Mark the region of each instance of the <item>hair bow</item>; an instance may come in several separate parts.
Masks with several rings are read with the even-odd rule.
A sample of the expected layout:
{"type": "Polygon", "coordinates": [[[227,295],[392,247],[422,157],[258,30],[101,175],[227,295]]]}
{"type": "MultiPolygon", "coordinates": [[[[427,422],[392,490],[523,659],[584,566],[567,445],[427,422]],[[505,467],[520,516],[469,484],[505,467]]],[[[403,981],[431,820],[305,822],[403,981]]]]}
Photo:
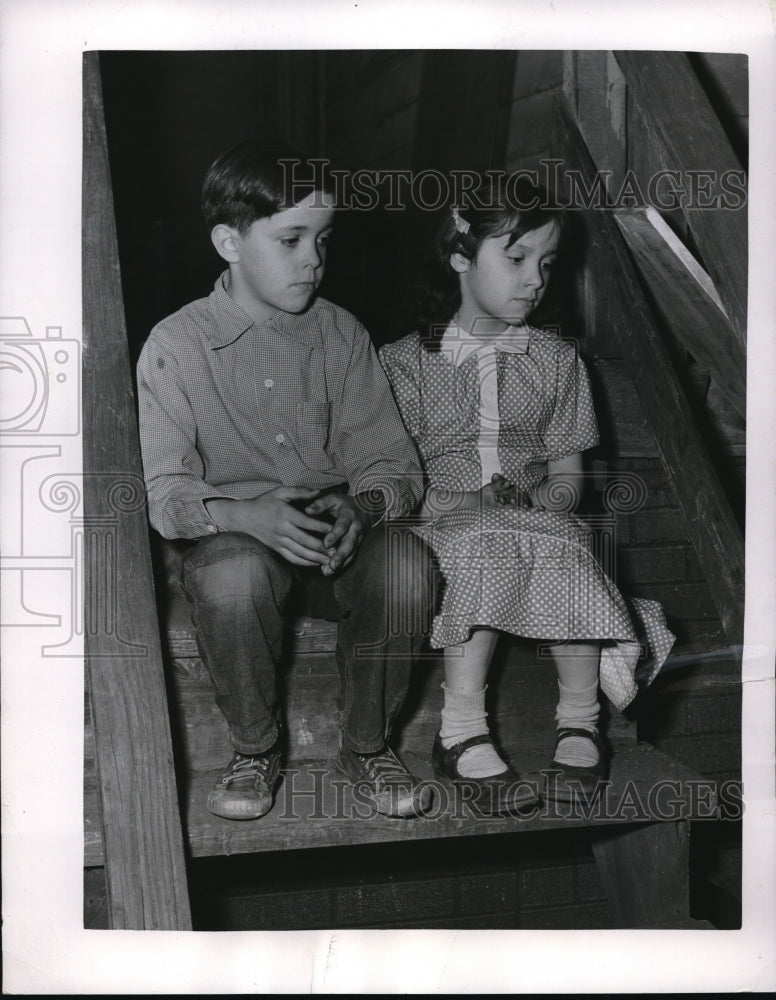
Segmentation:
{"type": "Polygon", "coordinates": [[[470,227],[470,223],[461,217],[460,213],[458,208],[452,208],[452,217],[457,231],[462,234],[468,234],[470,227]]]}

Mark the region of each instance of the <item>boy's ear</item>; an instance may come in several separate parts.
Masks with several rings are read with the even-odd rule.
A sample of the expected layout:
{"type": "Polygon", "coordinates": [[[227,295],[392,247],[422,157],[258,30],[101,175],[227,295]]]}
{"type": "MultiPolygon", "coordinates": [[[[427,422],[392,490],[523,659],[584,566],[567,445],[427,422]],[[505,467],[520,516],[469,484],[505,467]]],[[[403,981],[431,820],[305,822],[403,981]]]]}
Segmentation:
{"type": "Polygon", "coordinates": [[[218,254],[228,263],[235,263],[239,261],[240,253],[240,237],[238,232],[234,229],[224,224],[218,224],[211,230],[211,240],[218,254]]]}
{"type": "Polygon", "coordinates": [[[454,271],[458,273],[464,273],[468,271],[471,265],[471,261],[461,253],[456,252],[456,253],[451,254],[450,260],[450,264],[454,271]]]}

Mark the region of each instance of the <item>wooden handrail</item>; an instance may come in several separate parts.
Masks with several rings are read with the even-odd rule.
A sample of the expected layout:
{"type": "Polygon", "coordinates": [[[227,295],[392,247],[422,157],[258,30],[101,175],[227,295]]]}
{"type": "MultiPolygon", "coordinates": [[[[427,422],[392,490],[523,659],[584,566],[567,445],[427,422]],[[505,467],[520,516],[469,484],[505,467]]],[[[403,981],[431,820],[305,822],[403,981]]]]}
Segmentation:
{"type": "MultiPolygon", "coordinates": [[[[723,177],[743,176],[741,165],[685,53],[615,51],[615,57],[626,79],[629,94],[635,101],[653,140],[660,145],[668,168],[678,170],[684,178],[698,170],[698,178],[709,177],[711,200],[724,188],[723,177]]],[[[681,206],[709,273],[725,306],[740,351],[745,351],[747,335],[747,288],[748,256],[746,199],[736,188],[728,206],[711,207],[706,196],[689,197],[681,206]]]]}
{"type": "MultiPolygon", "coordinates": [[[[743,640],[744,554],[743,540],[715,468],[697,428],[673,364],[660,335],[630,259],[620,230],[610,211],[587,212],[592,248],[589,256],[594,284],[608,289],[607,306],[611,333],[627,360],[639,398],[654,435],[666,474],[685,516],[689,536],[696,552],[730,644],[738,647],[743,640]]],[[[559,134],[564,140],[566,161],[572,168],[580,170],[586,184],[592,186],[597,170],[569,107],[558,100],[559,134]]]]}
{"type": "Polygon", "coordinates": [[[617,211],[615,218],[661,313],[674,335],[708,371],[727,399],[741,416],[746,417],[746,358],[735,337],[723,305],[710,278],[653,207],[617,211]]]}

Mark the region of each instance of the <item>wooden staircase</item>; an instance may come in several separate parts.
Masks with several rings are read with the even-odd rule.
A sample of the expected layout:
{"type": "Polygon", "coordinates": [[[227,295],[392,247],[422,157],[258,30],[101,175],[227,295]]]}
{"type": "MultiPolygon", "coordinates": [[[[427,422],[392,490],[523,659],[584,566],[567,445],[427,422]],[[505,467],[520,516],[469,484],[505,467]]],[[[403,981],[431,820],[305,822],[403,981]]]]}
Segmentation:
{"type": "MultiPolygon", "coordinates": [[[[431,653],[417,664],[410,695],[396,731],[396,748],[416,775],[432,784],[436,800],[429,816],[414,820],[389,819],[375,814],[336,773],[338,675],[334,655],[336,623],[300,616],[288,630],[287,667],[283,679],[288,758],[273,811],[255,823],[231,822],[211,815],[205,806],[207,794],[232,754],[225,722],[214,703],[212,685],[198,653],[189,608],[180,588],[176,547],[165,542],[166,628],[164,656],[185,855],[192,857],[468,836],[577,828],[592,841],[614,917],[624,926],[697,926],[690,918],[688,892],[688,821],[699,816],[692,789],[699,776],[637,738],[635,722],[608,707],[607,735],[613,753],[610,784],[601,800],[563,805],[543,805],[522,818],[480,819],[443,784],[434,779],[430,766],[430,749],[440,721],[442,666],[431,653]],[[619,868],[638,873],[637,860],[645,852],[659,854],[670,875],[665,878],[654,872],[646,900],[619,868]],[[672,812],[667,816],[657,788],[670,789],[672,812]]],[[[536,781],[551,758],[554,741],[555,674],[551,661],[541,657],[531,643],[505,642],[490,679],[493,727],[520,773],[536,781]]],[[[87,769],[85,792],[85,866],[103,865],[106,861],[94,768],[87,769]]],[[[87,716],[87,762],[96,759],[94,736],[87,716]]]]}
{"type": "MultiPolygon", "coordinates": [[[[146,514],[142,505],[117,505],[115,484],[140,478],[139,448],[121,292],[98,54],[84,57],[84,442],[87,594],[86,621],[87,703],[84,865],[104,865],[112,928],[190,929],[187,860],[208,855],[546,830],[575,826],[591,839],[610,904],[613,927],[697,926],[689,917],[688,878],[689,823],[710,807],[692,791],[699,776],[636,738],[635,723],[611,711],[607,731],[613,752],[610,784],[606,796],[590,809],[542,808],[529,817],[483,821],[461,807],[440,785],[431,817],[409,821],[369,815],[335,775],[338,676],[333,658],[336,624],[301,617],[291,631],[284,679],[288,737],[287,767],[274,810],[258,823],[236,823],[215,818],[205,809],[206,792],[231,755],[224,722],[214,704],[208,674],[199,658],[187,605],[179,589],[175,546],[164,546],[157,600],[146,514]],[[118,566],[119,591],[109,596],[102,590],[101,557],[118,566]],[[100,604],[111,598],[117,614],[106,627],[100,604]],[[670,809],[657,791],[671,789],[670,809]]],[[[593,220],[593,235],[604,276],[591,275],[599,287],[611,287],[610,307],[669,478],[687,514],[695,546],[716,597],[731,644],[741,642],[743,564],[741,538],[659,338],[639,278],[624,246],[652,238],[637,215],[619,220],[603,212],[593,220]]],[[[491,683],[494,727],[517,769],[534,774],[550,759],[553,743],[554,671],[530,644],[506,643],[491,683]]],[[[418,776],[431,779],[428,756],[439,719],[441,668],[431,657],[418,663],[410,697],[397,734],[397,748],[418,776]]],[[[568,146],[568,160],[590,176],[597,166],[577,125],[583,103],[571,101],[558,118],[568,146]]],[[[721,299],[739,338],[746,326],[740,298],[726,294],[721,299]]],[[[740,403],[740,361],[729,390],[740,403]]],[[[645,87],[641,65],[633,65],[634,78],[645,87]]],[[[578,96],[585,89],[582,76],[573,83],[578,96]]]]}

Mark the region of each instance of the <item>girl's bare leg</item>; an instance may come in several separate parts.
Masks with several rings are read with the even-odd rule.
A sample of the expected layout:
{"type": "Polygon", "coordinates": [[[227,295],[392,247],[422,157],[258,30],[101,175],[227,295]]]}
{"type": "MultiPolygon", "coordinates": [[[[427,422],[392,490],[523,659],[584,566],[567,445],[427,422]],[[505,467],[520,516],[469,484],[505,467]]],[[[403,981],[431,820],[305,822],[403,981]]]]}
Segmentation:
{"type": "Polygon", "coordinates": [[[499,635],[497,631],[489,629],[475,629],[467,642],[444,648],[445,690],[461,693],[472,693],[484,689],[487,675],[499,635]]]}

